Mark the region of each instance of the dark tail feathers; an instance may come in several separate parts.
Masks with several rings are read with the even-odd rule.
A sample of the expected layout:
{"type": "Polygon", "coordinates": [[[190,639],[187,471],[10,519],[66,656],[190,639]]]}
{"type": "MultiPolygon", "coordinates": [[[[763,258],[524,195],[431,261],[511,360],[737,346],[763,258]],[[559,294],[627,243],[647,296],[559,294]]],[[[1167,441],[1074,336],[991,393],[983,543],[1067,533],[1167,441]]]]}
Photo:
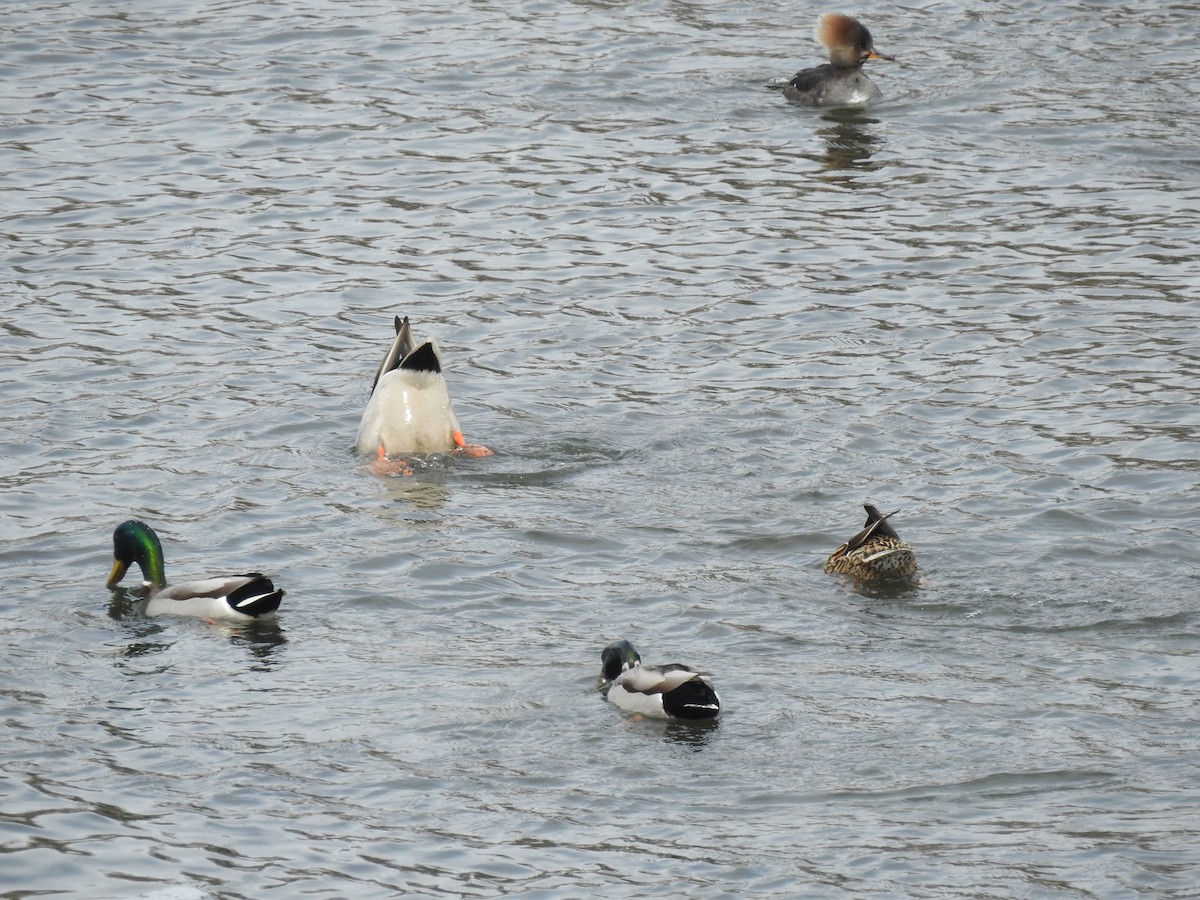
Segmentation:
{"type": "Polygon", "coordinates": [[[663,695],[663,705],[665,713],[676,718],[698,720],[714,718],[719,714],[719,699],[711,685],[697,677],[690,680],[663,695]]]}
{"type": "Polygon", "coordinates": [[[283,589],[276,589],[271,579],[259,573],[251,573],[246,576],[251,580],[228,595],[227,600],[234,610],[256,618],[276,611],[280,606],[284,593],[283,589]]]}

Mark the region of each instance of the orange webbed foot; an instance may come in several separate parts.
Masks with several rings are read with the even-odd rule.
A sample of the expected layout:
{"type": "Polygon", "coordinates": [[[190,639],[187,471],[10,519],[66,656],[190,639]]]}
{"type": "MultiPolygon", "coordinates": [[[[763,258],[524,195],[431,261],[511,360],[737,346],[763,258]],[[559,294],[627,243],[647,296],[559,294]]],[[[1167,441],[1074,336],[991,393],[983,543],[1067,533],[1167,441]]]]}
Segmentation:
{"type": "Polygon", "coordinates": [[[366,467],[370,473],[381,476],[410,476],[414,473],[409,465],[402,460],[392,460],[387,457],[384,449],[381,445],[377,450],[377,458],[366,467]]]}
{"type": "Polygon", "coordinates": [[[493,451],[483,445],[466,443],[464,438],[461,432],[455,431],[453,434],[453,439],[456,446],[453,453],[471,458],[476,458],[494,455],[493,451]]]}

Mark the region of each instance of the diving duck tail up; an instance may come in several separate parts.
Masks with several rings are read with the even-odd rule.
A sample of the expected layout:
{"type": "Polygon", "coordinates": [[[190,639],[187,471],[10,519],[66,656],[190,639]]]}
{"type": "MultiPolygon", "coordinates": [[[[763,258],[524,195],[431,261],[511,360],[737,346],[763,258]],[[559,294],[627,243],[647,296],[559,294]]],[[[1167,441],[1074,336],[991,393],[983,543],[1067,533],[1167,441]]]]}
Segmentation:
{"type": "Polygon", "coordinates": [[[902,540],[888,521],[898,510],[883,516],[873,504],[863,504],[867,515],[865,527],[833,552],[825,563],[824,571],[829,574],[843,574],[864,582],[877,582],[909,578],[917,572],[917,566],[913,549],[908,543],[902,540]]]}
{"type": "Polygon", "coordinates": [[[451,402],[448,386],[443,374],[439,348],[432,339],[418,344],[414,341],[408,317],[395,319],[395,336],[376,374],[370,398],[360,420],[357,437],[357,451],[361,454],[374,454],[377,458],[370,468],[379,474],[411,474],[411,469],[401,460],[389,460],[394,456],[421,456],[437,452],[476,456],[489,456],[493,452],[481,445],[467,444],[451,402]]]}

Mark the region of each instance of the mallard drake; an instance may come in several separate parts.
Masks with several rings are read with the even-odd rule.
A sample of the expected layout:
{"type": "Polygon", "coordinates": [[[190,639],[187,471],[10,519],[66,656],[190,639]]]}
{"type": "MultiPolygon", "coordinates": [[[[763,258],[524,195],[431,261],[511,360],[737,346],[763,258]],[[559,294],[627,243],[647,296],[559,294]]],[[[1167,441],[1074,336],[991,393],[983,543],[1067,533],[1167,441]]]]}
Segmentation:
{"type": "Polygon", "coordinates": [[[881,96],[881,91],[861,69],[868,59],[893,60],[894,58],[876,51],[869,30],[858,20],[846,14],[826,13],[819,16],[815,39],[828,51],[829,63],[799,71],[783,88],[784,97],[791,102],[807,106],[824,107],[862,105],[881,96]]]}
{"type": "Polygon", "coordinates": [[[629,641],[621,640],[608,645],[602,652],[602,667],[598,685],[608,701],[624,710],[658,718],[693,720],[713,719],[719,715],[720,701],[709,676],[685,665],[642,666],[639,654],[629,641]]]}
{"type": "Polygon", "coordinates": [[[473,456],[491,455],[487,448],[466,443],[452,405],[447,384],[442,372],[439,349],[433,339],[416,344],[412,336],[409,319],[396,316],[395,321],[395,337],[376,374],[370,398],[361,418],[357,436],[357,451],[362,454],[375,454],[380,462],[393,455],[424,455],[437,452],[458,452],[473,456]]]}
{"type": "Polygon", "coordinates": [[[913,548],[901,539],[887,520],[898,511],[883,516],[873,504],[863,504],[867,517],[864,529],[836,549],[829,557],[823,570],[829,574],[844,574],[863,581],[880,581],[912,577],[917,569],[913,548]]]}
{"type": "Polygon", "coordinates": [[[141,521],[129,520],[118,526],[113,533],[114,564],[105,586],[112,588],[119,583],[132,563],[137,563],[141,570],[147,592],[146,615],[170,614],[190,616],[255,619],[274,614],[280,605],[284,591],[275,587],[271,579],[259,573],[215,577],[190,581],[168,586],[165,579],[163,554],[159,538],[150,526],[141,521]]]}

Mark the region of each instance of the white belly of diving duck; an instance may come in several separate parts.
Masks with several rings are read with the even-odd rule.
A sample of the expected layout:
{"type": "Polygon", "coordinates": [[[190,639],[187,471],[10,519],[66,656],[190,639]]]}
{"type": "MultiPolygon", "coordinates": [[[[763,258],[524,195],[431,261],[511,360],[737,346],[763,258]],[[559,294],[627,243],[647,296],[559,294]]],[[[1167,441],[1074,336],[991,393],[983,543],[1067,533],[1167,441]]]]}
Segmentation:
{"type": "Polygon", "coordinates": [[[444,376],[438,372],[396,369],[381,376],[363,413],[358,430],[357,449],[360,454],[374,454],[381,448],[386,455],[423,455],[436,452],[450,452],[457,447],[456,437],[462,431],[452,407],[448,388],[444,376]]]}

